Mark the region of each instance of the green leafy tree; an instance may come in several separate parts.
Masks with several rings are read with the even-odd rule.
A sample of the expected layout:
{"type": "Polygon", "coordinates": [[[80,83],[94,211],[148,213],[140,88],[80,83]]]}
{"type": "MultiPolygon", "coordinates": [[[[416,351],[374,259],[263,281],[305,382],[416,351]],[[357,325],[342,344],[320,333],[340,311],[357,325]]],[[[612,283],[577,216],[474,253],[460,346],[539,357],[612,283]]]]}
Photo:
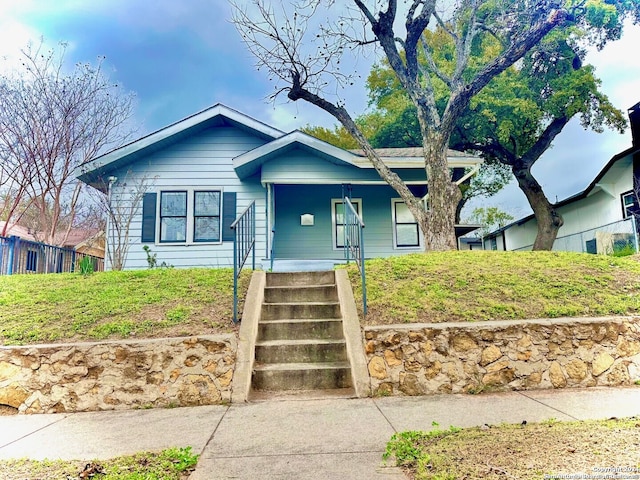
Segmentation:
{"type": "MultiPolygon", "coordinates": [[[[599,91],[600,84],[591,65],[582,65],[583,50],[577,44],[588,33],[574,26],[555,30],[526,55],[519,65],[511,67],[493,79],[471,102],[466,112],[460,118],[451,136],[451,147],[478,152],[485,158],[485,171],[495,172],[498,183],[474,182],[463,195],[463,200],[477,194],[474,189],[487,187],[487,193],[495,192],[501,181],[513,174],[533,210],[538,222],[538,233],[533,247],[537,250],[551,250],[563,219],[545,195],[541,186],[530,171],[533,165],[551,145],[555,138],[573,117],[579,117],[583,127],[599,132],[606,126],[622,132],[626,124],[623,113],[612,105],[606,96],[599,91]]],[[[412,106],[388,67],[375,66],[369,78],[369,87],[376,105],[391,118],[377,133],[372,142],[396,142],[415,137],[418,131],[416,108],[412,106]]],[[[433,60],[444,68],[450,68],[452,44],[443,28],[426,34],[441,48],[433,60]]],[[[483,57],[495,47],[494,42],[489,39],[472,52],[475,56],[483,57]]],[[[439,94],[445,97],[449,94],[446,89],[439,94]]]]}
{"type": "Polygon", "coordinates": [[[282,5],[278,12],[265,0],[252,0],[251,8],[235,5],[233,20],[245,43],[258,62],[256,67],[265,69],[276,84],[272,98],[284,95],[291,101],[305,100],[333,115],[355,139],[378,173],[402,198],[422,229],[427,250],[456,249],[454,224],[457,205],[462,195],[449,170],[447,153],[455,128],[475,98],[491,81],[521,60],[554,29],[575,26],[588,32],[590,41],[600,44],[619,36],[624,15],[631,15],[637,20],[640,7],[637,1],[585,0],[544,0],[533,2],[526,0],[413,0],[400,4],[395,0],[337,2],[329,0],[301,0],[282,5]],[[357,72],[342,70],[345,56],[354,50],[379,46],[398,83],[417,114],[429,193],[429,211],[408,187],[380,158],[347,109],[341,96],[357,81],[357,72]],[[445,51],[429,33],[436,26],[446,34],[445,51]],[[472,53],[482,44],[493,45],[482,57],[472,53]],[[448,62],[439,65],[436,56],[448,54],[448,62]],[[321,18],[325,11],[329,18],[321,18]]]}
{"type": "Polygon", "coordinates": [[[508,213],[501,210],[497,207],[479,207],[474,209],[470,217],[470,222],[481,225],[480,233],[481,237],[485,236],[491,231],[496,228],[501,228],[507,225],[510,221],[514,220],[514,217],[508,213]]]}

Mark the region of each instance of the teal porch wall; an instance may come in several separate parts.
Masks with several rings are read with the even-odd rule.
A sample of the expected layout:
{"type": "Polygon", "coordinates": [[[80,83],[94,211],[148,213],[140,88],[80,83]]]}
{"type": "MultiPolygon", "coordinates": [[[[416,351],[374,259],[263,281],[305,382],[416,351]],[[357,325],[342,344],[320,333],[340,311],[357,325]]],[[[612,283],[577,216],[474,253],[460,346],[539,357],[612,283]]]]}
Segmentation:
{"type": "MultiPolygon", "coordinates": [[[[343,250],[333,250],[332,229],[331,200],[342,198],[342,185],[275,185],[274,190],[275,216],[275,258],[308,259],[343,259],[343,250]],[[300,218],[301,214],[314,214],[314,226],[300,226],[300,218]]],[[[362,198],[362,215],[365,225],[364,236],[365,253],[367,258],[392,256],[422,250],[421,248],[411,249],[393,249],[393,230],[391,208],[391,198],[398,198],[397,193],[387,185],[352,185],[352,198],[362,198]]]]}

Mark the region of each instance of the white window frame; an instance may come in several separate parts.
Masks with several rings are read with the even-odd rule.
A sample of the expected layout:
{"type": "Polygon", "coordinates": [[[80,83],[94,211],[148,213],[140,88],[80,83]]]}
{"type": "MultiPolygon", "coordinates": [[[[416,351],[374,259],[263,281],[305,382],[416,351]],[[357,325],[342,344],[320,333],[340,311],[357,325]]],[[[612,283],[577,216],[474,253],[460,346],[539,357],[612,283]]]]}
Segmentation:
{"type": "Polygon", "coordinates": [[[622,210],[623,219],[629,218],[632,215],[627,212],[627,207],[631,205],[626,205],[625,199],[629,197],[633,198],[633,205],[637,204],[638,200],[634,191],[633,190],[629,190],[620,194],[620,195],[622,210]]]}
{"type": "Polygon", "coordinates": [[[396,210],[396,204],[406,204],[403,200],[399,198],[391,199],[391,212],[392,226],[393,248],[397,250],[414,250],[418,249],[423,248],[424,242],[424,236],[417,221],[415,223],[417,228],[418,244],[416,245],[398,245],[397,231],[396,210]]]}
{"type": "MultiPolygon", "coordinates": [[[[331,224],[332,230],[332,242],[333,250],[337,251],[339,250],[343,250],[345,246],[338,246],[337,230],[336,213],[336,204],[343,204],[343,199],[331,199],[331,216],[332,220],[331,224]]],[[[351,198],[350,200],[353,205],[357,207],[360,218],[364,221],[362,205],[362,198],[351,198]]]]}
{"type": "Polygon", "coordinates": [[[219,187],[209,187],[175,188],[168,187],[157,190],[155,245],[161,246],[180,246],[203,245],[219,245],[223,243],[223,206],[224,190],[219,187]],[[186,192],[187,197],[186,226],[186,236],[185,241],[161,241],[161,201],[163,193],[180,192],[186,192]],[[220,196],[219,207],[219,225],[220,239],[217,241],[195,241],[195,192],[219,192],[220,196]]]}

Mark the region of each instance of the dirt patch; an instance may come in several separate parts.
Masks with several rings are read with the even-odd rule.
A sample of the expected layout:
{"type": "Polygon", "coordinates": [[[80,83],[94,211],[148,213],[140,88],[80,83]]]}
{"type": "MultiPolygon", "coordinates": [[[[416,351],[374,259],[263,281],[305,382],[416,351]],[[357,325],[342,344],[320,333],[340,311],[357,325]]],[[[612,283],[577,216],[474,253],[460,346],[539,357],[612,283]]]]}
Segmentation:
{"type": "Polygon", "coordinates": [[[15,408],[7,405],[1,405],[0,403],[0,416],[15,415],[18,413],[18,409],[15,408]]]}
{"type": "Polygon", "coordinates": [[[423,461],[406,469],[409,478],[419,480],[435,478],[478,479],[540,479],[582,474],[594,476],[588,478],[640,478],[640,416],[629,419],[612,419],[605,421],[566,422],[497,426],[466,429],[443,437],[426,439],[414,443],[423,451],[423,461]],[[595,476],[613,473],[618,476],[595,476]]]}

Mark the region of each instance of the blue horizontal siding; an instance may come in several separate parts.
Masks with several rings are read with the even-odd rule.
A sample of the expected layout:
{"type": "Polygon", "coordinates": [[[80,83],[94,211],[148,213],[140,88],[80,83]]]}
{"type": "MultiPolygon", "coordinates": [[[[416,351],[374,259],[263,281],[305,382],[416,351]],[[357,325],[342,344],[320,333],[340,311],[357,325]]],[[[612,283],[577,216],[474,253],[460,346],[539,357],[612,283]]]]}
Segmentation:
{"type": "MultiPolygon", "coordinates": [[[[281,157],[272,159],[262,166],[261,180],[265,183],[284,184],[317,183],[370,182],[384,183],[377,172],[372,168],[363,169],[358,167],[335,164],[301,149],[296,149],[285,152],[281,157]]],[[[426,177],[424,168],[416,169],[400,169],[396,171],[404,181],[424,182],[426,177]]]]}
{"type": "MultiPolygon", "coordinates": [[[[342,187],[338,185],[276,185],[274,190],[276,226],[275,243],[275,258],[312,259],[343,259],[343,251],[333,249],[331,199],[341,199],[342,187]],[[315,222],[314,226],[300,226],[300,214],[313,213],[315,222]]],[[[352,198],[362,200],[362,217],[365,224],[364,234],[366,258],[391,256],[422,250],[422,248],[408,249],[395,249],[393,243],[393,229],[391,200],[398,197],[397,193],[388,185],[352,185],[352,198]]]]}
{"type": "MultiPolygon", "coordinates": [[[[264,144],[264,140],[239,129],[231,127],[213,127],[161,150],[157,151],[127,168],[115,173],[118,178],[113,190],[113,199],[122,198],[125,206],[132,189],[143,178],[147,178],[151,185],[147,191],[154,192],[176,189],[220,189],[237,192],[237,214],[241,213],[252,201],[256,201],[257,258],[263,258],[266,252],[266,220],[265,191],[257,175],[244,181],[239,180],[233,168],[232,158],[264,144]]],[[[152,252],[156,254],[158,263],[165,262],[176,267],[227,267],[233,265],[233,241],[220,244],[173,245],[161,244],[148,244],[152,252]]],[[[125,269],[147,268],[147,256],[140,241],[141,233],[141,210],[133,219],[130,229],[130,247],[125,269]]]]}

